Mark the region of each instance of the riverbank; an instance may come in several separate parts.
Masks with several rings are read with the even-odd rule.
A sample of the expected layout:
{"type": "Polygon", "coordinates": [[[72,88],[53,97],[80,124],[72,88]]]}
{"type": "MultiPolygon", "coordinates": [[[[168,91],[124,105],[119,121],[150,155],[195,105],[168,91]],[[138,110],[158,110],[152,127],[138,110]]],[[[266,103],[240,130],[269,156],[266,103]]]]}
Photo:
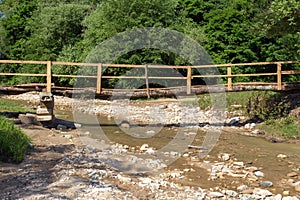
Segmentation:
{"type": "MultiPolygon", "coordinates": [[[[258,154],[258,147],[253,148],[252,140],[237,138],[239,146],[235,144],[231,134],[222,134],[219,143],[211,154],[203,159],[198,158],[198,150],[188,149],[181,155],[179,159],[170,165],[159,170],[143,173],[128,173],[119,171],[107,163],[107,155],[114,161],[120,161],[120,152],[131,152],[133,147],[120,144],[112,144],[103,151],[83,146],[77,130],[65,132],[46,129],[35,125],[21,127],[31,139],[35,149],[25,158],[24,162],[18,165],[0,164],[0,199],[7,199],[137,199],[234,199],[272,199],[297,200],[297,192],[300,184],[299,173],[300,168],[298,150],[293,151],[285,150],[281,147],[271,152],[263,148],[267,143],[262,143],[262,147],[258,154]],[[241,153],[242,148],[251,154],[241,153]],[[228,147],[228,140],[232,142],[228,147]]],[[[141,147],[135,146],[139,153],[148,154],[141,147]]]]}

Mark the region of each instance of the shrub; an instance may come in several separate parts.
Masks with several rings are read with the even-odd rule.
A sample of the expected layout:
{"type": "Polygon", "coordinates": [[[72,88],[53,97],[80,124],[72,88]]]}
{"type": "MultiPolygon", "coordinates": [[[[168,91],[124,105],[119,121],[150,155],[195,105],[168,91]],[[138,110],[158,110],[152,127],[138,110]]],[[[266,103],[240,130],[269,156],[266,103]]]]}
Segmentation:
{"type": "Polygon", "coordinates": [[[1,116],[0,117],[0,161],[9,162],[20,162],[23,160],[24,156],[28,151],[30,147],[30,141],[28,137],[24,134],[22,130],[14,125],[13,122],[8,121],[5,117],[1,116]]]}

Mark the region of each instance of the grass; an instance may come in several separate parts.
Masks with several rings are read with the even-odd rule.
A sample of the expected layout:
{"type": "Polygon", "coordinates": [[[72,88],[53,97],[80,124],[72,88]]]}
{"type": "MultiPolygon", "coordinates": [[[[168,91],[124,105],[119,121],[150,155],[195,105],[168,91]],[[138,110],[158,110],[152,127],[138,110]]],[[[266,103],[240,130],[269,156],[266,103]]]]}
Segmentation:
{"type": "Polygon", "coordinates": [[[8,120],[4,117],[0,115],[0,161],[5,162],[21,162],[23,159],[25,154],[29,151],[30,147],[30,143],[29,145],[30,140],[24,133],[21,129],[15,126],[14,123],[8,120]]]}
{"type": "Polygon", "coordinates": [[[275,119],[267,121],[259,126],[259,128],[263,130],[269,134],[270,135],[282,137],[288,139],[300,139],[300,125],[299,120],[293,117],[284,117],[286,118],[275,119]]]}
{"type": "Polygon", "coordinates": [[[24,113],[29,112],[35,112],[31,109],[29,109],[24,106],[21,102],[17,101],[4,99],[0,98],[0,111],[5,111],[16,112],[20,112],[24,113]]]}
{"type": "MultiPolygon", "coordinates": [[[[30,147],[29,143],[30,139],[26,136],[22,130],[14,125],[14,123],[10,121],[3,116],[0,115],[0,162],[12,162],[17,163],[23,160],[25,154],[29,151],[30,147]]],[[[21,102],[17,101],[4,99],[0,98],[0,111],[5,112],[19,112],[21,113],[34,112],[33,110],[25,107],[21,102]]]]}

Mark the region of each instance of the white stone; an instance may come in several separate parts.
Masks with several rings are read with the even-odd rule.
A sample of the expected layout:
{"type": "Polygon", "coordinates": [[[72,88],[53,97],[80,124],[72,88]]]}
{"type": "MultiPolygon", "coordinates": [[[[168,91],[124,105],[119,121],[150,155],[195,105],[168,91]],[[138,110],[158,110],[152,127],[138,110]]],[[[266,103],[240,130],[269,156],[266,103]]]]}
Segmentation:
{"type": "Polygon", "coordinates": [[[285,159],[283,158],[288,158],[288,156],[284,154],[279,154],[278,153],[277,158],[285,159]]]}
{"type": "Polygon", "coordinates": [[[264,173],[258,170],[259,171],[255,171],[253,172],[254,174],[255,175],[259,177],[264,177],[264,173]]]}
{"type": "Polygon", "coordinates": [[[152,134],[150,135],[157,133],[153,130],[148,130],[147,129],[146,134],[152,134]]]}
{"type": "Polygon", "coordinates": [[[269,196],[270,196],[273,194],[269,191],[264,189],[256,188],[253,190],[253,194],[255,194],[261,196],[266,196],[264,197],[269,196]]]}
{"type": "Polygon", "coordinates": [[[236,124],[236,123],[240,122],[240,117],[232,117],[234,118],[230,118],[228,121],[229,124],[232,125],[236,124]]]}
{"type": "Polygon", "coordinates": [[[226,153],[222,153],[218,156],[222,161],[226,161],[230,160],[230,154],[226,153]]]}
{"type": "Polygon", "coordinates": [[[152,149],[154,148],[148,148],[146,151],[146,153],[150,154],[154,154],[156,152],[152,149]]]}
{"type": "Polygon", "coordinates": [[[149,147],[149,145],[147,144],[143,144],[140,148],[141,151],[146,151],[149,147]]]}
{"type": "Polygon", "coordinates": [[[220,198],[224,196],[225,195],[219,192],[211,192],[210,191],[209,196],[215,198],[220,198]]]}
{"type": "Polygon", "coordinates": [[[249,189],[248,188],[248,186],[244,185],[242,185],[236,188],[238,189],[236,190],[241,191],[249,189]]]}
{"type": "Polygon", "coordinates": [[[283,197],[282,200],[300,200],[296,197],[286,196],[288,197],[283,197]]]}

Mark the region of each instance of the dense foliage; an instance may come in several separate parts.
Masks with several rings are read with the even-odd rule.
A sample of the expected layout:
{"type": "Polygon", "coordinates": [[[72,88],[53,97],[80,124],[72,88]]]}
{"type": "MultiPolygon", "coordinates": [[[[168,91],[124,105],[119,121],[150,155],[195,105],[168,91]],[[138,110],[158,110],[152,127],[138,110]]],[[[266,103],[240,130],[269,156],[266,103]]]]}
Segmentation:
{"type": "MultiPolygon", "coordinates": [[[[87,55],[99,44],[111,37],[121,32],[143,27],[161,27],[178,31],[192,38],[204,47],[211,56],[215,63],[229,63],[300,60],[300,0],[150,0],[141,1],[137,0],[95,0],[91,1],[79,0],[48,1],[44,0],[1,0],[0,5],[0,59],[51,60],[82,62],[86,60],[87,55]]],[[[172,65],[183,65],[189,63],[175,53],[154,49],[141,49],[124,54],[113,62],[118,63],[140,64],[151,63],[156,63],[172,65]]],[[[18,65],[0,65],[0,71],[11,72],[19,71],[32,73],[43,72],[44,68],[18,65]]],[[[262,67],[247,67],[235,69],[234,73],[274,72],[270,68],[262,67]]],[[[36,81],[41,80],[36,78],[1,78],[1,83],[18,83],[36,81]]],[[[63,74],[76,73],[77,67],[56,66],[53,70],[57,74],[63,74]]],[[[66,78],[55,79],[55,84],[64,85],[71,85],[73,80],[66,78]]],[[[299,76],[284,76],[284,80],[300,81],[299,76]]],[[[275,81],[271,79],[266,79],[262,77],[248,78],[248,80],[254,80],[275,81]]],[[[107,74],[114,74],[123,73],[124,71],[110,70],[107,74]]],[[[299,65],[295,66],[288,65],[296,69],[300,69],[299,65]]]]}

